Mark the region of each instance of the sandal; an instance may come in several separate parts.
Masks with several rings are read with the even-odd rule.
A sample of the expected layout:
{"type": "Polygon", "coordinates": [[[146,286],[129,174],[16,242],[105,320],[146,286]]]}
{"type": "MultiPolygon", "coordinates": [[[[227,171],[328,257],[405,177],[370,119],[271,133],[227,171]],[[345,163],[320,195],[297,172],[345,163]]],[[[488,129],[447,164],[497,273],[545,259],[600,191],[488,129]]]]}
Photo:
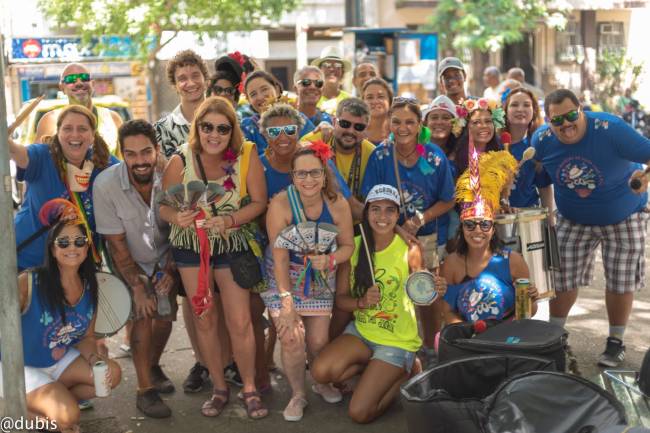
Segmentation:
{"type": "Polygon", "coordinates": [[[204,402],[201,408],[201,412],[203,416],[210,417],[216,417],[221,413],[228,402],[230,394],[229,389],[223,390],[213,389],[213,393],[210,399],[204,402]]]}
{"type": "Polygon", "coordinates": [[[303,418],[304,409],[308,404],[307,400],[302,396],[293,396],[286,407],[283,412],[283,416],[286,421],[293,421],[291,422],[299,421],[303,418]]]}
{"type": "Polygon", "coordinates": [[[266,408],[261,399],[260,395],[258,391],[252,391],[250,392],[243,392],[242,394],[243,400],[246,410],[248,417],[252,419],[260,419],[266,417],[269,413],[268,409],[266,408]]]}
{"type": "MultiPolygon", "coordinates": [[[[257,392],[262,396],[271,393],[273,389],[272,390],[272,385],[270,383],[257,387],[257,392]]],[[[240,390],[237,394],[237,398],[240,400],[245,400],[243,390],[240,390]]]]}

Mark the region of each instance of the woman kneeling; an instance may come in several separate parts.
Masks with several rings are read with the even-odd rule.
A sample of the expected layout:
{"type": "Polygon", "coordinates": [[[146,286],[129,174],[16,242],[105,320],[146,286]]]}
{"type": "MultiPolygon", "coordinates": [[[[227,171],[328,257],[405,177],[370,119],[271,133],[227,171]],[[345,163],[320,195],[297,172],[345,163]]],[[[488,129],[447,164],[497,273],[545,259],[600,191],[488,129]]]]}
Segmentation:
{"type": "MultiPolygon", "coordinates": [[[[353,393],[349,408],[349,415],[355,421],[361,423],[371,422],[385,411],[398,395],[399,387],[409,376],[415,364],[415,353],[422,344],[418,331],[414,305],[406,295],[404,284],[410,271],[420,269],[421,258],[418,246],[410,248],[395,231],[400,211],[399,193],[394,187],[381,184],[373,187],[366,199],[362,225],[367,243],[360,236],[355,239],[355,251],[350,261],[342,264],[339,271],[336,298],[337,306],[344,311],[353,312],[355,320],[348,325],[344,333],[327,346],[316,359],[312,369],[313,378],[320,383],[341,383],[360,373],[361,377],[353,393]]],[[[443,294],[445,289],[442,279],[436,278],[436,289],[443,294]]]]}

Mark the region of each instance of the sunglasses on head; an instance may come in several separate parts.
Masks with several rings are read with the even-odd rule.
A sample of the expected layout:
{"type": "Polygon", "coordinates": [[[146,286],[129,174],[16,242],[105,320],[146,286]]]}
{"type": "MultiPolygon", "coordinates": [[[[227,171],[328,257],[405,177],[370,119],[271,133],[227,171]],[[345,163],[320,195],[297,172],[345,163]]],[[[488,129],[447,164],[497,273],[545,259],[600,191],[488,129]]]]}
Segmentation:
{"type": "Polygon", "coordinates": [[[88,82],[91,80],[90,75],[89,73],[80,73],[76,74],[70,74],[63,77],[63,83],[68,84],[73,84],[77,82],[77,80],[81,80],[83,82],[88,82]]]}
{"type": "Polygon", "coordinates": [[[301,79],[295,84],[299,84],[303,87],[310,87],[313,83],[315,87],[319,89],[323,87],[324,83],[324,81],[319,79],[314,80],[308,79],[301,79]]]}
{"type": "Polygon", "coordinates": [[[338,62],[324,62],[319,65],[323,68],[328,68],[343,69],[343,64],[342,64],[338,62]]]}
{"type": "Polygon", "coordinates": [[[462,222],[464,228],[465,228],[469,231],[473,231],[478,225],[482,232],[488,232],[493,226],[493,221],[489,220],[482,220],[478,221],[474,220],[466,220],[462,222]]]}
{"type": "Polygon", "coordinates": [[[408,104],[415,105],[419,106],[419,101],[415,98],[409,97],[405,97],[397,96],[399,97],[394,97],[392,101],[392,104],[408,104]]]}
{"type": "Polygon", "coordinates": [[[318,179],[322,177],[324,173],[324,168],[319,168],[321,169],[303,170],[295,170],[292,172],[294,177],[298,179],[305,179],[308,175],[313,179],[318,179]]]}
{"type": "Polygon", "coordinates": [[[215,129],[219,135],[225,136],[229,134],[233,129],[231,125],[225,124],[221,124],[215,125],[209,122],[199,122],[199,128],[203,133],[208,134],[212,133],[215,129]]]}
{"type": "Polygon", "coordinates": [[[550,119],[550,123],[555,126],[559,126],[563,125],[565,120],[570,122],[574,122],[578,119],[579,115],[580,109],[576,109],[568,112],[564,114],[555,116],[550,119]]]}
{"type": "Polygon", "coordinates": [[[363,123],[353,123],[347,120],[341,119],[338,120],[338,124],[341,128],[345,129],[349,129],[352,125],[353,126],[355,131],[361,132],[365,130],[367,127],[367,125],[363,123]]]}
{"type": "Polygon", "coordinates": [[[67,249],[70,245],[74,244],[75,247],[80,248],[86,246],[88,242],[88,238],[85,236],[80,236],[76,237],[71,241],[69,237],[65,236],[66,237],[60,237],[56,238],[54,242],[56,246],[62,249],[67,249]]]}
{"type": "Polygon", "coordinates": [[[230,95],[230,96],[234,95],[236,91],[235,87],[223,87],[216,85],[212,87],[214,94],[219,95],[230,95]]]}
{"type": "Polygon", "coordinates": [[[293,136],[297,134],[298,130],[296,125],[287,125],[283,126],[266,127],[266,131],[269,137],[274,139],[278,137],[283,131],[286,136],[293,136]]]}

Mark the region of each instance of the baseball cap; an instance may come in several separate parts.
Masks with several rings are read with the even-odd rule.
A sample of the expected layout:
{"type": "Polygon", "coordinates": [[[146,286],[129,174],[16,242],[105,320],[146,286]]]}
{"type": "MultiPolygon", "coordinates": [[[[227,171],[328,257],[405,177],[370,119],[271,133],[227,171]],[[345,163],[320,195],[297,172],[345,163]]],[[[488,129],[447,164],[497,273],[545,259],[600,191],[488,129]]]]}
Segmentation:
{"type": "Polygon", "coordinates": [[[463,64],[459,58],[453,57],[446,57],[439,63],[438,70],[438,77],[441,77],[445,70],[452,68],[461,70],[461,71],[465,72],[463,64]]]}
{"type": "Polygon", "coordinates": [[[452,100],[448,97],[444,95],[440,95],[434,99],[429,106],[422,111],[422,116],[424,120],[430,112],[434,110],[444,110],[448,112],[455,118],[457,118],[456,107],[452,100]]]}
{"type": "Polygon", "coordinates": [[[400,198],[399,193],[396,188],[390,185],[384,184],[378,184],[373,187],[368,194],[365,201],[365,205],[376,201],[387,200],[391,201],[399,207],[400,205],[400,198]]]}

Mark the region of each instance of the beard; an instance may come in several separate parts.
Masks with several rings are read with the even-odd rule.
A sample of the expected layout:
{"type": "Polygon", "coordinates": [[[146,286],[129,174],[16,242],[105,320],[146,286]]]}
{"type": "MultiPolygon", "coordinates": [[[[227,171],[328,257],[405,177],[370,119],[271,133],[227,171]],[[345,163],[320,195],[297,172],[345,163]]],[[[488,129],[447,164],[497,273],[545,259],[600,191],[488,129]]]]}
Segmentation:
{"type": "Polygon", "coordinates": [[[152,182],[154,173],[154,170],[152,170],[148,173],[144,174],[137,174],[134,170],[138,168],[150,168],[153,166],[146,164],[148,165],[139,165],[131,167],[130,172],[134,182],[140,185],[146,185],[152,182]]]}
{"type": "Polygon", "coordinates": [[[345,150],[352,150],[356,148],[356,147],[360,145],[360,141],[357,141],[356,137],[350,134],[345,133],[341,135],[341,139],[335,137],[335,141],[338,146],[345,150]],[[345,137],[350,137],[354,139],[354,142],[351,144],[344,143],[342,139],[345,137]]]}

